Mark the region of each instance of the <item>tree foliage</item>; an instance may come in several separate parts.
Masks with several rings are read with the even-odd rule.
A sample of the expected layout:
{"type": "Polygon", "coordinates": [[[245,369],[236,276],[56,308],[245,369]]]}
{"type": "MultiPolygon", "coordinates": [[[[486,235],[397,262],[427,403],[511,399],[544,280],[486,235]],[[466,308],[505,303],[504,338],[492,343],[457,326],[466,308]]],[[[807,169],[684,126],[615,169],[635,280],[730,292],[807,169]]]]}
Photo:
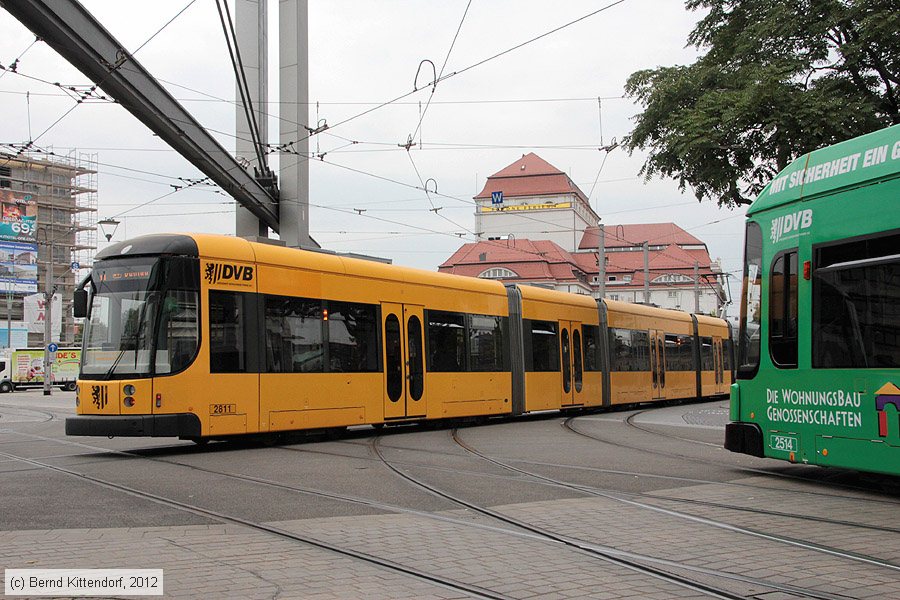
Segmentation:
{"type": "Polygon", "coordinates": [[[644,108],[625,143],[630,153],[639,148],[650,152],[640,173],[646,177],[661,175],[677,179],[682,190],[689,184],[699,200],[714,199],[723,207],[749,203],[776,173],[802,153],[900,122],[900,0],[686,0],[687,9],[707,11],[687,40],[703,53],[694,64],[638,71],[629,76],[625,93],[640,100],[644,108]]]}

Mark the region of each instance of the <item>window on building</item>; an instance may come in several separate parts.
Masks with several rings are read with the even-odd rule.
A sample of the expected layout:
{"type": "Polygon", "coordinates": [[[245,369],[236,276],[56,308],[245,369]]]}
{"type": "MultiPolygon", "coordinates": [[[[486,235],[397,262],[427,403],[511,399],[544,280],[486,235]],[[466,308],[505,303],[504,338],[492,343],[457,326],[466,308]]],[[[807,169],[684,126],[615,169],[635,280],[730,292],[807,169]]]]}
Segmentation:
{"type": "Polygon", "coordinates": [[[477,276],[480,278],[491,279],[499,279],[518,278],[518,274],[511,270],[504,268],[495,267],[486,270],[477,276]]]}
{"type": "Polygon", "coordinates": [[[900,368],[900,236],[900,231],[895,230],[885,235],[814,249],[814,264],[812,310],[812,363],[815,368],[900,368]]]}
{"type": "Polygon", "coordinates": [[[210,373],[242,373],[247,371],[246,313],[244,295],[239,293],[215,291],[209,291],[209,309],[210,373]]]}
{"type": "Polygon", "coordinates": [[[792,368],[797,366],[798,336],[797,331],[798,323],[797,319],[798,313],[797,269],[798,265],[797,253],[795,249],[779,254],[773,261],[770,274],[769,287],[769,350],[773,363],[780,368],[792,368]]]}

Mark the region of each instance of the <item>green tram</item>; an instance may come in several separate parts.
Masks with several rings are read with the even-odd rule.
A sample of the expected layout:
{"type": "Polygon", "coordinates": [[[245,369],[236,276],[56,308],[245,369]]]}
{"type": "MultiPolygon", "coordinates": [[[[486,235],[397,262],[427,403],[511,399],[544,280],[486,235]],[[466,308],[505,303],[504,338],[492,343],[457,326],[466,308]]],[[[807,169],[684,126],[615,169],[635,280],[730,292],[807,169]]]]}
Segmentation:
{"type": "Polygon", "coordinates": [[[726,427],[726,449],[736,452],[803,463],[900,475],[900,129],[898,125],[812,152],[797,159],[768,184],[748,210],[736,382],[731,389],[730,422],[726,427]]]}

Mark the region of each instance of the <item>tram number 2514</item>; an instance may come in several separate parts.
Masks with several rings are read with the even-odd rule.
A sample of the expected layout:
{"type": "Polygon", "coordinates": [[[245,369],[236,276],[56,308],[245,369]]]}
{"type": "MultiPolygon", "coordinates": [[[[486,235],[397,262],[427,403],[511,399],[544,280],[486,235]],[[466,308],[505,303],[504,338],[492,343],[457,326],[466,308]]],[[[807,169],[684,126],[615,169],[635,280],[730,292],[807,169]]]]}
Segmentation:
{"type": "Polygon", "coordinates": [[[791,452],[795,452],[799,450],[799,444],[797,438],[791,436],[777,435],[771,435],[770,440],[770,447],[775,450],[791,452]]]}

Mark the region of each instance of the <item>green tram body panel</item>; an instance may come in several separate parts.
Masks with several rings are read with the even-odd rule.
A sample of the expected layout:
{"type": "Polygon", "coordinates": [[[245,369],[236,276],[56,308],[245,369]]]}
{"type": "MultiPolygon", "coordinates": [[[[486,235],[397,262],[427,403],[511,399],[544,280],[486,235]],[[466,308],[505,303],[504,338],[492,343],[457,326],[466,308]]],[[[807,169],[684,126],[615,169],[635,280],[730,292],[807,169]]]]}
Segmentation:
{"type": "MultiPolygon", "coordinates": [[[[730,422],[726,431],[726,447],[734,451],[796,462],[900,475],[900,326],[900,210],[900,124],[804,155],[783,170],[763,191],[748,211],[748,238],[755,223],[761,234],[761,287],[758,298],[759,368],[751,369],[754,362],[740,355],[737,366],[748,365],[732,387],[730,422]],[[853,302],[815,302],[814,285],[820,290],[857,289],[879,324],[861,330],[853,302]],[[778,367],[774,355],[786,355],[780,345],[786,338],[769,336],[795,331],[795,367],[778,367]],[[858,261],[849,250],[846,259],[833,259],[848,248],[859,248],[862,243],[868,248],[878,245],[879,258],[858,261]],[[842,287],[829,285],[815,279],[828,271],[829,261],[815,262],[832,247],[832,271],[842,287]],[[832,331],[856,331],[851,342],[844,344],[824,343],[832,331]],[[847,280],[864,271],[878,274],[847,285],[847,280]],[[842,368],[838,363],[858,361],[856,353],[861,352],[865,363],[842,368]],[[796,326],[792,322],[789,304],[796,293],[796,326]],[[873,351],[866,355],[863,333],[871,337],[873,351]],[[786,266],[796,248],[796,268],[792,274],[786,266]],[[819,321],[814,320],[813,310],[819,310],[819,321]],[[833,315],[844,315],[842,319],[827,320],[833,315]]],[[[753,327],[742,327],[738,347],[747,348],[753,327]]],[[[745,269],[741,303],[747,303],[748,276],[745,269]]]]}

